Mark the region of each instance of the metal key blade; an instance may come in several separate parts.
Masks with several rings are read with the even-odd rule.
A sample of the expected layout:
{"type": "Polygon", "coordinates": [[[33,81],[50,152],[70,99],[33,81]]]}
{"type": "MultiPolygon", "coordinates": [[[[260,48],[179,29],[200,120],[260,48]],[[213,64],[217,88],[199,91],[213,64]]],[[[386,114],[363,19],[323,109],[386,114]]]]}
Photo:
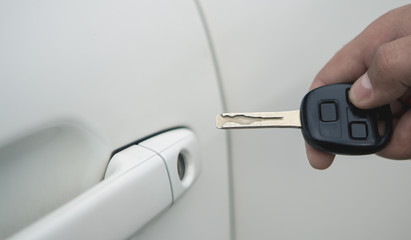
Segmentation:
{"type": "Polygon", "coordinates": [[[216,116],[216,122],[217,128],[223,129],[244,128],[301,128],[300,113],[299,109],[294,111],[272,112],[263,112],[241,113],[223,113],[216,116]]]}

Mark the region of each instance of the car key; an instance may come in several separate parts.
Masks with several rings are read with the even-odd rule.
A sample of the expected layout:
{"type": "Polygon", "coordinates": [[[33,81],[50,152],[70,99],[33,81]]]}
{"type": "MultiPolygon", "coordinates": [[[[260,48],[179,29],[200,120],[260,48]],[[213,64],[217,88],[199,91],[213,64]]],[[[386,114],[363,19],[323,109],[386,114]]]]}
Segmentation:
{"type": "Polygon", "coordinates": [[[223,113],[217,116],[216,121],[217,127],[223,129],[248,128],[265,128],[269,127],[280,128],[301,128],[302,133],[305,140],[308,144],[317,149],[335,154],[358,155],[375,153],[382,149],[388,142],[392,133],[392,118],[389,105],[367,110],[356,108],[349,100],[348,94],[351,84],[334,84],[320,87],[311,91],[305,95],[301,103],[300,110],[279,112],[229,113],[223,113]],[[383,131],[381,135],[379,129],[383,131]]]}

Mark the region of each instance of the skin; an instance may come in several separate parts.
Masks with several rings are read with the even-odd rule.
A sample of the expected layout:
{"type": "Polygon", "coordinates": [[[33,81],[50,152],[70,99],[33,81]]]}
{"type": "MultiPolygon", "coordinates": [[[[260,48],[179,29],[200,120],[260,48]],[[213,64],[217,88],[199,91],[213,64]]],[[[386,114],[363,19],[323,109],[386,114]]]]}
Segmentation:
{"type": "MultiPolygon", "coordinates": [[[[390,104],[393,115],[394,129],[392,138],[388,144],[378,155],[387,158],[400,160],[411,159],[411,109],[408,108],[411,104],[411,4],[390,11],[373,22],[361,33],[339,51],[322,69],[315,78],[309,90],[325,85],[349,82],[354,82],[349,94],[350,99],[355,106],[364,109],[372,108],[386,104],[390,104]]],[[[306,151],[309,162],[315,169],[327,169],[332,163],[336,155],[314,149],[306,144],[306,151]]]]}

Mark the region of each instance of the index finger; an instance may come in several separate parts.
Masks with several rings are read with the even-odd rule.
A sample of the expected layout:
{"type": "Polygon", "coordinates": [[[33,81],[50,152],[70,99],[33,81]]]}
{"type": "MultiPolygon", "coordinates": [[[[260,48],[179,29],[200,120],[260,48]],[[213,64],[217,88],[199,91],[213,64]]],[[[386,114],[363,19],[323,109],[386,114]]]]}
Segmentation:
{"type": "Polygon", "coordinates": [[[367,67],[363,58],[361,54],[361,50],[358,49],[356,41],[353,40],[339,51],[334,56],[320,71],[315,78],[310,87],[310,90],[322,86],[326,85],[339,83],[352,82],[362,75],[366,71],[367,67]]]}

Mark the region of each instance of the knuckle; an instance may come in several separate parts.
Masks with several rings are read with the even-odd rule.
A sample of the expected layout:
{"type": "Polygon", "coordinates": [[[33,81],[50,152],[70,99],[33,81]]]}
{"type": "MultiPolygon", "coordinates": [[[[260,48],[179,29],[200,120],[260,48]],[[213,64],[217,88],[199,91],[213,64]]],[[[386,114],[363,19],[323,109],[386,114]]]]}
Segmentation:
{"type": "Polygon", "coordinates": [[[379,47],[376,53],[375,59],[376,61],[377,67],[380,73],[384,74],[384,75],[388,73],[389,74],[394,69],[401,63],[401,54],[396,45],[392,43],[386,43],[388,44],[384,44],[379,47]]]}

